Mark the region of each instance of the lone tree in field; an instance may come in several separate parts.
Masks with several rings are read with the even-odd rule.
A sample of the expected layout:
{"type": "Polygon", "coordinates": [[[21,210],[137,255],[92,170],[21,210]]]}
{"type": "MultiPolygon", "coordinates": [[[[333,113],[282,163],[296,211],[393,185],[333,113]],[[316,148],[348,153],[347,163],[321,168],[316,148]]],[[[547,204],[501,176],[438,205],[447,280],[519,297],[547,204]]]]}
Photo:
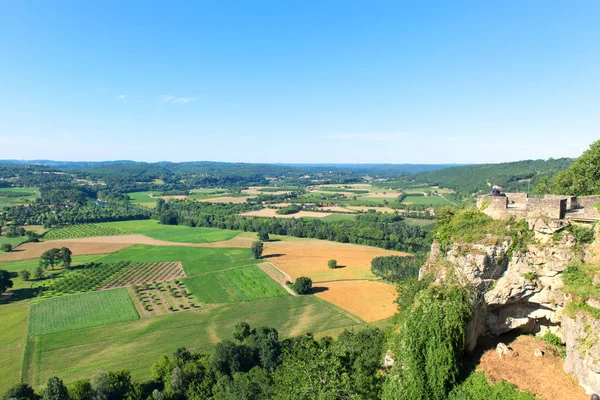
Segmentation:
{"type": "Polygon", "coordinates": [[[258,239],[261,241],[265,242],[270,240],[270,238],[268,232],[264,231],[262,231],[258,233],[258,239]]]}
{"type": "Polygon", "coordinates": [[[261,241],[255,241],[252,245],[251,250],[253,255],[255,259],[260,259],[262,255],[264,248],[263,242],[261,241]]]}
{"type": "Polygon", "coordinates": [[[334,259],[328,261],[328,268],[331,269],[336,269],[337,267],[337,261],[334,259]]]}
{"type": "Polygon", "coordinates": [[[0,270],[0,295],[2,294],[8,289],[13,287],[13,283],[11,279],[10,278],[10,274],[8,271],[4,270],[0,270]]]}
{"type": "Polygon", "coordinates": [[[64,247],[62,248],[55,248],[48,250],[41,255],[39,262],[39,266],[45,269],[49,267],[54,271],[54,266],[60,263],[63,268],[70,268],[72,260],[72,253],[69,248],[64,247]]]}
{"type": "Polygon", "coordinates": [[[310,292],[312,288],[312,281],[310,278],[306,277],[298,277],[292,286],[292,289],[298,294],[306,294],[310,292]]]}
{"type": "Polygon", "coordinates": [[[29,281],[31,276],[30,271],[26,269],[24,270],[19,271],[19,277],[24,281],[29,281]]]}
{"type": "Polygon", "coordinates": [[[8,243],[5,243],[0,246],[0,251],[7,252],[9,252],[13,250],[12,245],[8,243]]]}

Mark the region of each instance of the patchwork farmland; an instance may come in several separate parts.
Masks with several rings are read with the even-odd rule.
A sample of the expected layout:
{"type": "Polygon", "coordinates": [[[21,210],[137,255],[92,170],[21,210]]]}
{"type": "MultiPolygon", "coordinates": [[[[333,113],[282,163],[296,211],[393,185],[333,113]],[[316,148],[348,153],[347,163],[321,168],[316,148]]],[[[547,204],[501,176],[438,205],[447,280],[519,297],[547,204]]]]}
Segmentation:
{"type": "Polygon", "coordinates": [[[41,243],[28,243],[19,247],[21,251],[0,256],[0,270],[4,264],[15,275],[15,293],[25,302],[28,318],[11,328],[16,331],[25,325],[27,337],[19,348],[20,356],[8,358],[0,368],[21,371],[20,377],[13,374],[0,383],[10,385],[17,379],[39,385],[51,375],[59,375],[68,382],[102,371],[124,367],[131,370],[135,379],[148,378],[150,364],[159,356],[182,346],[198,351],[210,350],[237,322],[274,326],[284,337],[305,332],[339,332],[344,328],[387,318],[394,306],[389,302],[392,291],[386,284],[362,280],[374,279],[369,270],[370,261],[373,256],[399,253],[368,247],[285,237],[266,243],[264,255],[269,262],[255,263],[249,248],[256,234],[216,229],[161,225],[154,221],[129,221],[108,223],[76,225],[50,230],[41,243]],[[45,249],[66,246],[73,249],[73,268],[48,271],[46,279],[24,282],[15,273],[24,269],[32,271],[37,265],[37,258],[45,249]],[[301,275],[312,277],[317,289],[327,289],[315,295],[296,296],[285,284],[301,275]],[[326,267],[326,260],[337,257],[342,268],[333,271],[326,267]],[[336,279],[357,281],[337,286],[324,282],[336,279]],[[368,298],[373,283],[385,286],[377,288],[378,296],[368,298]],[[144,356],[127,358],[132,352],[142,350],[144,356]],[[99,344],[91,347],[80,341],[84,338],[99,344]],[[358,296],[348,296],[347,290],[357,291],[358,296]],[[82,357],[81,361],[73,362],[74,357],[82,357]]]}

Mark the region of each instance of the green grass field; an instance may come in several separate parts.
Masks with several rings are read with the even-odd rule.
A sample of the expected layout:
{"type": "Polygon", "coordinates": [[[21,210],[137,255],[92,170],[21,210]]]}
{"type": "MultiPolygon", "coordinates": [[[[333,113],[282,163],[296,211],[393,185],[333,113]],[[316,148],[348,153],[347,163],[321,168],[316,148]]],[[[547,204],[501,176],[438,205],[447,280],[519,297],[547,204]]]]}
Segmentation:
{"type": "MultiPolygon", "coordinates": [[[[10,272],[17,272],[21,270],[28,269],[32,269],[38,267],[39,263],[39,259],[32,259],[28,260],[18,261],[4,262],[0,262],[0,269],[6,270],[10,272]]],[[[102,254],[97,255],[91,255],[73,256],[71,265],[74,267],[94,261],[106,256],[102,254]]]]}
{"type": "Polygon", "coordinates": [[[24,380],[37,386],[46,382],[50,376],[59,376],[67,383],[80,379],[92,377],[99,372],[123,368],[129,369],[136,380],[150,377],[150,367],[160,356],[173,353],[178,347],[184,346],[193,351],[209,351],[221,340],[230,338],[236,324],[243,321],[255,326],[272,326],[280,332],[280,339],[308,332],[318,333],[358,325],[357,319],[334,306],[313,296],[287,296],[246,303],[240,303],[201,308],[197,310],[174,313],[158,317],[152,317],[128,322],[109,324],[92,328],[64,331],[37,337],[24,366],[24,380]]]}
{"type": "Polygon", "coordinates": [[[408,224],[417,226],[424,227],[432,226],[435,222],[434,220],[430,220],[413,218],[405,218],[405,220],[408,224]]]}
{"type": "Polygon", "coordinates": [[[47,232],[44,236],[44,240],[55,240],[79,238],[123,235],[127,233],[116,228],[100,224],[79,224],[81,225],[64,226],[66,227],[55,228],[47,232]]]}
{"type": "Polygon", "coordinates": [[[335,221],[353,220],[357,219],[355,214],[348,214],[336,213],[323,218],[321,218],[321,220],[330,222],[335,221]]]}
{"type": "Polygon", "coordinates": [[[20,381],[21,367],[23,363],[25,342],[27,335],[27,329],[29,310],[29,303],[15,303],[13,304],[0,306],[0,353],[3,355],[0,358],[0,393],[4,393],[8,388],[20,381]]]}
{"type": "Polygon", "coordinates": [[[452,203],[443,198],[439,196],[412,196],[408,195],[403,201],[403,203],[408,204],[431,205],[429,206],[451,205],[452,203]]]}
{"type": "Polygon", "coordinates": [[[37,188],[0,188],[0,208],[6,206],[10,206],[22,204],[26,204],[33,201],[40,196],[37,188]]]}
{"type": "Polygon", "coordinates": [[[128,233],[145,235],[160,240],[184,243],[205,243],[222,241],[231,239],[237,236],[241,232],[214,228],[201,228],[203,227],[194,228],[181,225],[161,225],[155,220],[140,220],[134,221],[113,222],[97,224],[99,226],[117,229],[128,233]]]}
{"type": "Polygon", "coordinates": [[[153,192],[134,192],[126,194],[129,196],[131,203],[135,204],[144,203],[155,203],[157,198],[153,198],[149,196],[153,194],[153,192]]]}
{"type": "Polygon", "coordinates": [[[253,264],[255,260],[252,257],[249,249],[233,248],[212,248],[192,247],[158,246],[136,245],[104,257],[100,260],[104,263],[110,263],[127,260],[138,263],[147,262],[164,262],[181,261],[185,272],[187,276],[191,276],[204,273],[253,264]]]}
{"type": "Polygon", "coordinates": [[[117,289],[64,296],[36,302],[32,304],[29,327],[29,335],[39,335],[105,324],[115,322],[134,320],[140,318],[126,289],[117,289]]]}
{"type": "MultiPolygon", "coordinates": [[[[25,241],[27,237],[19,237],[9,238],[3,235],[4,236],[0,236],[0,245],[7,243],[12,245],[14,247],[13,248],[19,245],[25,241]]],[[[0,255],[4,253],[1,249],[0,251],[0,255]]]]}
{"type": "Polygon", "coordinates": [[[222,303],[243,302],[275,297],[288,296],[288,292],[284,289],[256,266],[248,266],[244,267],[202,275],[184,279],[185,285],[189,290],[200,302],[207,303],[222,303]]]}

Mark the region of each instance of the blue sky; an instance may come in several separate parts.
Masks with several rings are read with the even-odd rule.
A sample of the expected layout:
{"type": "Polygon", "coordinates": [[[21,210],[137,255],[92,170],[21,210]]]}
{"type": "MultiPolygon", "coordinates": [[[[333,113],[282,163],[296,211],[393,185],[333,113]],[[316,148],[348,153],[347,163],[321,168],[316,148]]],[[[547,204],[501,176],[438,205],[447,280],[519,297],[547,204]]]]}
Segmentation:
{"type": "Polygon", "coordinates": [[[477,163],[580,155],[600,134],[600,1],[269,1],[176,1],[172,2],[86,1],[22,1],[1,1],[0,24],[0,159],[113,160],[171,161],[200,160],[262,162],[419,163],[477,163]]]}

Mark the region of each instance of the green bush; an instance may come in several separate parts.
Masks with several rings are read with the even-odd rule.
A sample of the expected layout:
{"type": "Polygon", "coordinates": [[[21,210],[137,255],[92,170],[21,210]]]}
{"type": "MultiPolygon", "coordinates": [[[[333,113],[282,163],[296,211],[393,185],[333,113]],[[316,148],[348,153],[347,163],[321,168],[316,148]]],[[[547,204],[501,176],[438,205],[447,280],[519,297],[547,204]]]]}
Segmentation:
{"type": "Polygon", "coordinates": [[[418,283],[414,283],[412,279],[407,291],[403,293],[401,284],[399,304],[401,308],[412,300],[412,304],[400,311],[393,341],[392,351],[402,363],[396,363],[390,372],[384,388],[383,399],[405,400],[446,399],[449,392],[456,384],[459,376],[461,355],[465,344],[465,330],[472,314],[472,307],[470,301],[470,293],[467,288],[449,283],[437,286],[430,286],[420,291],[415,291],[423,287],[418,283]]]}
{"type": "Polygon", "coordinates": [[[292,286],[292,289],[298,294],[306,294],[310,292],[312,288],[312,281],[310,278],[306,277],[298,277],[292,286]]]}
{"type": "Polygon", "coordinates": [[[575,238],[578,245],[582,245],[591,243],[594,239],[594,230],[592,227],[588,227],[579,225],[568,225],[567,229],[575,238]]]}
{"type": "Polygon", "coordinates": [[[13,251],[12,250],[13,248],[11,244],[7,243],[3,243],[5,244],[0,245],[0,251],[7,252],[13,251]]]}
{"type": "Polygon", "coordinates": [[[328,268],[331,269],[336,269],[337,267],[337,261],[333,259],[328,261],[328,268]]]}
{"type": "Polygon", "coordinates": [[[24,281],[29,281],[31,275],[29,270],[22,270],[20,271],[19,272],[19,277],[24,281]]]}
{"type": "Polygon", "coordinates": [[[414,276],[418,276],[420,267],[420,264],[415,257],[409,257],[392,255],[390,256],[385,256],[375,257],[371,262],[371,270],[373,274],[389,282],[397,282],[414,276]]]}

